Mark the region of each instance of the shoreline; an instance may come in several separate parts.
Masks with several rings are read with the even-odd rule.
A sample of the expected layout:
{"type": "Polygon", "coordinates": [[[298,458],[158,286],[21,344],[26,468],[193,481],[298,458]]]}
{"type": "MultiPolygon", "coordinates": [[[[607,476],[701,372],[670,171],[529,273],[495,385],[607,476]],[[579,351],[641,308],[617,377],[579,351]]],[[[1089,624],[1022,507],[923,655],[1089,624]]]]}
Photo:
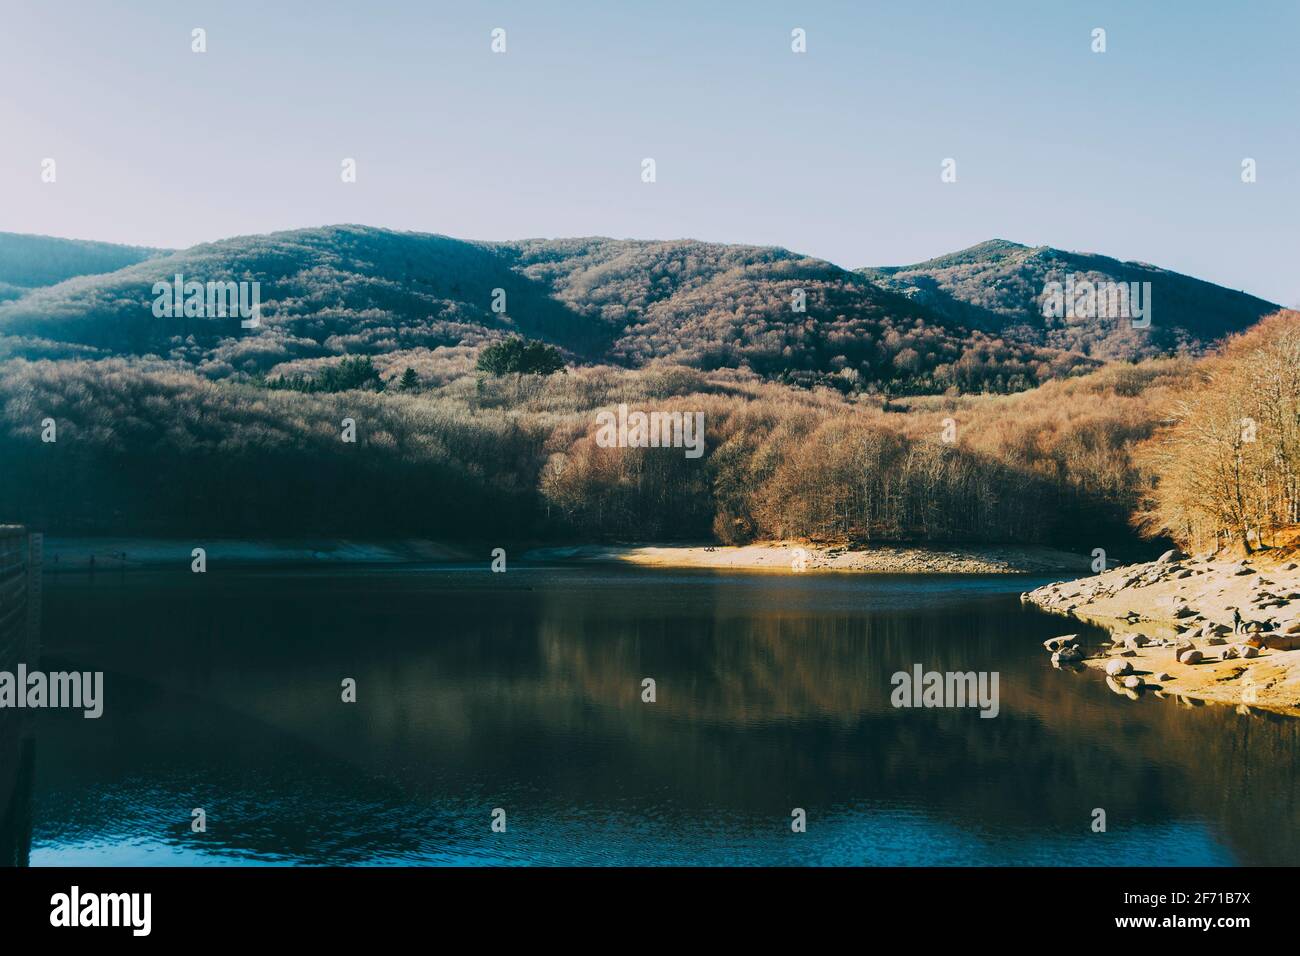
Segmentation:
{"type": "MultiPolygon", "coordinates": [[[[1087,570],[1088,557],[1046,547],[990,546],[925,546],[890,543],[860,550],[787,541],[731,546],[706,544],[651,544],[505,545],[509,562],[558,565],[614,565],[652,568],[793,573],[1039,575],[1087,570]]],[[[264,566],[295,567],[491,563],[493,547],[485,543],[463,544],[414,539],[368,541],[342,538],[222,539],[103,536],[46,536],[43,567],[46,572],[122,571],[190,566],[193,547],[204,547],[209,563],[244,568],[264,566]]]]}
{"type": "Polygon", "coordinates": [[[935,547],[889,544],[858,550],[841,547],[816,546],[799,542],[765,542],[739,546],[707,545],[591,545],[534,548],[523,556],[527,560],[632,565],[644,567],[768,572],[772,573],[829,572],[869,574],[986,574],[1031,575],[1087,569],[1089,558],[1050,548],[1003,546],[935,547]]]}
{"type": "Polygon", "coordinates": [[[190,568],[193,548],[204,548],[208,563],[243,569],[261,567],[289,568],[329,566],[336,567],[464,562],[478,558],[465,547],[418,539],[375,541],[338,538],[224,539],[102,536],[45,536],[42,567],[44,573],[155,570],[171,567],[190,568]]]}
{"type": "Polygon", "coordinates": [[[1102,672],[1113,691],[1135,698],[1148,690],[1159,696],[1174,696],[1186,704],[1211,703],[1235,706],[1245,714],[1255,707],[1300,718],[1300,567],[1288,552],[1258,554],[1244,560],[1206,555],[1191,557],[1170,551],[1154,562],[1124,566],[1090,577],[1050,584],[1023,595],[1021,600],[1052,613],[1105,628],[1112,637],[1111,645],[1085,652],[1078,664],[1102,672]],[[1136,687],[1125,687],[1124,677],[1137,677],[1136,687]],[[1125,673],[1111,676],[1107,668],[1125,673]]]}

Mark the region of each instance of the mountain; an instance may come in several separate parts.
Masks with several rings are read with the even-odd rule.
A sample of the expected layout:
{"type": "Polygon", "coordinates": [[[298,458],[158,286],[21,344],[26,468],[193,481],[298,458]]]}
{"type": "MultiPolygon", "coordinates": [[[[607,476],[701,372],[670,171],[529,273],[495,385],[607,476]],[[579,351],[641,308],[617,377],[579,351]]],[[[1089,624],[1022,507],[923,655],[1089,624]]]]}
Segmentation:
{"type": "Polygon", "coordinates": [[[31,289],[55,284],[74,277],[108,273],[162,254],[163,250],[90,241],[0,232],[0,301],[17,299],[31,289]]]}
{"type": "Polygon", "coordinates": [[[476,343],[514,331],[545,338],[584,352],[598,346],[602,330],[549,297],[549,290],[512,270],[487,246],[436,235],[404,233],[362,227],[342,226],[234,238],[197,246],[136,263],[106,275],[77,278],[33,291],[17,301],[0,305],[0,334],[88,346],[107,354],[155,355],[191,364],[210,377],[266,371],[280,362],[353,353],[376,354],[405,349],[476,343]],[[172,282],[178,274],[185,280],[260,282],[262,328],[243,330],[239,317],[159,318],[153,314],[154,282],[172,282]],[[490,310],[495,287],[506,290],[507,315],[490,310]]]}
{"type": "Polygon", "coordinates": [[[903,391],[929,391],[1021,388],[1090,364],[1079,357],[1029,346],[1010,347],[831,263],[774,247],[713,244],[689,240],[659,242],[599,239],[498,243],[524,274],[547,283],[556,299],[618,334],[602,359],[638,368],[654,361],[667,361],[703,369],[748,368],[766,377],[807,385],[828,384],[845,389],[873,386],[903,391]]]}
{"type": "Polygon", "coordinates": [[[851,390],[873,386],[899,391],[1016,390],[1093,363],[1057,350],[1001,343],[836,265],[777,248],[676,241],[635,241],[598,238],[487,243],[359,226],[335,226],[229,239],[141,261],[106,275],[76,277],[0,306],[0,335],[9,336],[9,353],[51,355],[52,342],[82,354],[153,355],[186,363],[212,378],[273,372],[280,364],[357,353],[378,355],[486,342],[513,333],[544,339],[565,348],[573,360],[638,367],[660,360],[707,369],[748,367],[768,377],[851,390]],[[155,318],[153,285],[180,275],[191,281],[259,281],[263,327],[245,331],[237,318],[155,318]],[[492,311],[497,289],[504,290],[505,313],[492,311]]]}
{"type": "Polygon", "coordinates": [[[1044,246],[1032,247],[999,239],[913,265],[858,269],[858,273],[878,284],[901,294],[955,322],[1025,344],[1077,352],[1103,360],[1140,358],[1180,351],[1199,351],[1230,334],[1242,331],[1280,307],[1256,297],[1144,263],[1122,261],[1101,255],[1065,251],[1044,246]],[[1095,282],[1151,283],[1151,327],[1137,330],[1126,320],[1114,318],[1044,317],[1044,294],[1049,282],[1064,282],[1072,276],[1095,282]]]}
{"type": "Polygon", "coordinates": [[[432,350],[476,346],[515,333],[561,346],[571,361],[640,368],[660,361],[703,369],[749,369],[769,379],[805,386],[826,385],[847,393],[876,390],[897,393],[1016,391],[1094,367],[1105,358],[1131,358],[1199,348],[1276,308],[1260,300],[1149,266],[996,241],[915,266],[853,271],[777,247],[595,238],[476,243],[440,235],[343,225],[234,238],[169,252],[13,236],[16,260],[5,264],[0,246],[0,274],[45,281],[0,306],[0,356],[43,357],[154,356],[184,364],[212,379],[282,374],[291,363],[295,375],[347,354],[384,356],[383,365],[420,360],[432,350]],[[1044,320],[1036,306],[1044,281],[1073,272],[1152,283],[1156,312],[1152,330],[1135,330],[1112,320],[1044,320]],[[153,286],[180,275],[187,280],[259,282],[262,326],[244,330],[238,317],[155,317],[153,286]],[[80,249],[80,268],[131,260],[112,271],[56,279],[73,269],[80,249]],[[38,263],[41,248],[52,250],[50,263],[38,263]]]}

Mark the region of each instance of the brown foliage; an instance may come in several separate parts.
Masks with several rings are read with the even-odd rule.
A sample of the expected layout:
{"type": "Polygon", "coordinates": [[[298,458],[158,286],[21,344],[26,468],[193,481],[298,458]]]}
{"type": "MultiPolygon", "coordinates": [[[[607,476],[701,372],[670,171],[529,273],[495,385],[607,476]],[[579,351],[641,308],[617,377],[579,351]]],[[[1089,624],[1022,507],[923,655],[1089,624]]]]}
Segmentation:
{"type": "Polygon", "coordinates": [[[1232,543],[1250,550],[1266,543],[1279,530],[1300,520],[1300,313],[1283,309],[1249,331],[1229,340],[1217,356],[1207,359],[1163,407],[1167,423],[1140,451],[1140,464],[1152,482],[1139,521],[1146,531],[1164,533],[1195,548],[1216,547],[1232,543]]]}

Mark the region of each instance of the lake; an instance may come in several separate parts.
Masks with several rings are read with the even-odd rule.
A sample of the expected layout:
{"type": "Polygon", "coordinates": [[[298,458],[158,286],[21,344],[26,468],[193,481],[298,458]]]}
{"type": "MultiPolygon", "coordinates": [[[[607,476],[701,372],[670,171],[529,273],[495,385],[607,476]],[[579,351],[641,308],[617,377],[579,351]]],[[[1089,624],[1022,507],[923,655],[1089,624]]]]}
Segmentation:
{"type": "Polygon", "coordinates": [[[29,828],[31,865],[204,864],[1208,865],[1300,863],[1298,721],[1164,699],[1119,697],[1097,674],[1053,670],[1040,644],[1048,636],[1083,629],[1020,604],[1018,595],[1046,578],[746,574],[580,567],[428,567],[190,572],[185,558],[180,570],[46,574],[42,667],[105,671],[104,715],[96,721],[66,710],[35,713],[15,812],[3,822],[10,845],[29,828]],[[999,710],[990,720],[974,708],[894,708],[891,675],[918,664],[927,670],[998,672],[999,710]],[[206,811],[207,832],[191,833],[191,809],[206,811]],[[793,809],[806,811],[806,832],[792,832],[793,809]],[[356,681],[356,703],[341,700],[345,678],[356,681]],[[642,701],[642,679],[655,680],[655,702],[642,701]],[[491,829],[496,807],[504,811],[505,833],[491,829]],[[1093,832],[1096,809],[1105,810],[1105,832],[1093,832]]]}

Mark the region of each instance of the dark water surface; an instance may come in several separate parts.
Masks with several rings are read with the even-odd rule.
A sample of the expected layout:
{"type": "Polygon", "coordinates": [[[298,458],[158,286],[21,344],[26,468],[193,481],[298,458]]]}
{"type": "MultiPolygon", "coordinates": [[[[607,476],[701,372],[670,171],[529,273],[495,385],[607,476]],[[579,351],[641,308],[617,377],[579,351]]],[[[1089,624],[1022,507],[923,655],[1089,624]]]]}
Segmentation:
{"type": "Polygon", "coordinates": [[[105,670],[105,716],[43,711],[35,718],[27,815],[31,864],[1022,864],[1300,864],[1297,752],[1300,722],[1115,695],[1096,674],[1053,671],[1039,642],[1070,627],[1017,601],[1039,579],[887,577],[525,568],[497,575],[481,568],[67,574],[46,576],[43,667],[105,670]],[[890,676],[916,663],[934,671],[999,671],[1000,714],[984,720],[976,709],[894,709],[890,676]],[[193,807],[207,810],[207,833],[189,832],[193,807]],[[790,832],[794,807],[807,810],[807,833],[790,832]],[[657,703],[641,702],[643,677],[657,680],[657,703]],[[340,683],[357,680],[357,703],[341,703],[340,683]],[[507,832],[489,829],[495,807],[506,809],[507,832]],[[1093,808],[1106,811],[1107,833],[1092,832],[1093,808]]]}

